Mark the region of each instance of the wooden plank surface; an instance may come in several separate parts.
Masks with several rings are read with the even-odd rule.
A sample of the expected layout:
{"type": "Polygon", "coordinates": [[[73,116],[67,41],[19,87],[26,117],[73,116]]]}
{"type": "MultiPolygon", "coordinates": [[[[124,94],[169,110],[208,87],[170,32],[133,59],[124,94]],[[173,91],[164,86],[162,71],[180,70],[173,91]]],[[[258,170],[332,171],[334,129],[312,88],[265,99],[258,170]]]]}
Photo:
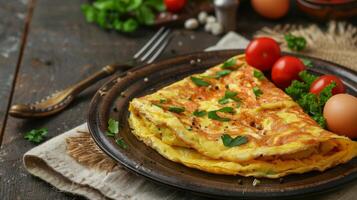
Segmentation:
{"type": "Polygon", "coordinates": [[[2,131],[8,106],[17,65],[18,58],[20,55],[20,50],[27,11],[27,1],[15,0],[14,1],[0,0],[0,67],[0,132],[0,142],[1,144],[2,131]]]}
{"type": "MultiPolygon", "coordinates": [[[[34,102],[51,93],[67,86],[86,77],[106,64],[119,61],[124,61],[132,56],[154,33],[156,29],[143,29],[133,35],[125,35],[101,30],[97,26],[86,23],[80,11],[80,4],[84,1],[76,0],[37,0],[22,62],[18,76],[13,99],[14,103],[34,102]]],[[[91,97],[101,83],[99,83],[81,95],[69,109],[58,115],[40,120],[22,120],[9,118],[5,131],[0,157],[0,199],[83,199],[74,195],[62,193],[43,181],[28,174],[22,164],[22,155],[27,151],[35,146],[23,139],[23,134],[31,129],[45,127],[49,129],[49,139],[84,122],[86,118],[88,105],[91,97]]],[[[188,31],[177,28],[174,32],[174,38],[160,59],[166,58],[180,54],[199,51],[216,43],[220,39],[201,30],[197,31],[188,31]]],[[[251,39],[252,34],[264,26],[272,26],[278,23],[299,23],[303,24],[306,19],[295,12],[290,13],[288,17],[280,21],[267,21],[254,14],[248,4],[240,8],[240,15],[238,25],[238,32],[251,39]]],[[[356,184],[331,195],[330,200],[337,195],[341,199],[348,199],[355,194],[356,184]]],[[[320,200],[329,196],[320,196],[320,200]]]]}

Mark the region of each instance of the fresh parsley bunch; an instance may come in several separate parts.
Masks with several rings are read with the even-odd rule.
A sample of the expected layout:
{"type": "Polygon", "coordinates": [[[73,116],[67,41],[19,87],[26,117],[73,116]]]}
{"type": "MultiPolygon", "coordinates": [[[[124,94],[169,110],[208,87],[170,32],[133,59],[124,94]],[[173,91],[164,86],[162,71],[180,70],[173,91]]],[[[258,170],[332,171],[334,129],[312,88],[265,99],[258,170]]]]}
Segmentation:
{"type": "Polygon", "coordinates": [[[303,37],[292,35],[290,32],[288,35],[287,33],[284,37],[287,43],[289,49],[296,51],[303,51],[301,50],[305,49],[307,43],[305,38],[303,37]]]}
{"type": "Polygon", "coordinates": [[[301,71],[299,76],[302,81],[294,80],[289,87],[284,90],[290,96],[303,108],[305,112],[309,114],[321,127],[326,128],[326,122],[323,116],[323,109],[326,102],[332,95],[332,89],[337,85],[334,82],[330,84],[321,91],[319,95],[314,94],[309,92],[310,86],[318,77],[305,71],[301,71]]]}
{"type": "Polygon", "coordinates": [[[81,9],[85,16],[87,22],[94,23],[105,29],[116,30],[120,32],[132,32],[136,30],[139,25],[150,25],[154,23],[155,17],[155,13],[165,10],[165,7],[162,0],[95,0],[90,3],[81,5],[81,9]]]}

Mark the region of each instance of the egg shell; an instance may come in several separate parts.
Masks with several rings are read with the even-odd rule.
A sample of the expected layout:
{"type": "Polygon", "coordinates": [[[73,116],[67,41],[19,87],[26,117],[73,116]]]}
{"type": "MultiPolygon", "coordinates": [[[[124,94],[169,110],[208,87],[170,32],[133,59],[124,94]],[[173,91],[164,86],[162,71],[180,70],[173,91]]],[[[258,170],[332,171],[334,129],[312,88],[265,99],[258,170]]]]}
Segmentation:
{"type": "Polygon", "coordinates": [[[326,103],[324,107],[323,115],[326,120],[328,129],[333,132],[340,135],[344,135],[353,138],[357,138],[357,98],[351,95],[347,94],[338,94],[331,97],[326,103]]]}

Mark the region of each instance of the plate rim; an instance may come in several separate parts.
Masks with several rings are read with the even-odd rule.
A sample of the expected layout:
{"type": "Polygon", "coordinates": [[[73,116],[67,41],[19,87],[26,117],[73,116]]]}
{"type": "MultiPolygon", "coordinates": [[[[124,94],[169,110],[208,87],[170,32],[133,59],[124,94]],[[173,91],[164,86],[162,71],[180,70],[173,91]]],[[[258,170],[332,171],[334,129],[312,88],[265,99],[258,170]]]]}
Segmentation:
{"type": "MultiPolygon", "coordinates": [[[[357,171],[355,171],[349,175],[338,179],[332,182],[334,183],[329,182],[313,187],[307,188],[303,188],[281,192],[246,192],[241,195],[236,196],[218,194],[217,191],[213,193],[207,193],[207,191],[197,190],[197,187],[184,187],[172,184],[171,182],[152,176],[153,174],[136,168],[121,160],[108,148],[106,146],[105,141],[102,141],[98,134],[104,134],[99,131],[98,133],[99,126],[97,125],[98,121],[98,105],[97,100],[99,102],[101,96],[99,91],[110,86],[109,91],[116,83],[112,82],[121,75],[114,75],[97,90],[90,103],[87,115],[87,122],[89,131],[97,146],[109,156],[117,162],[118,162],[130,171],[154,182],[177,189],[190,192],[204,196],[216,197],[221,198],[234,197],[257,198],[271,198],[282,197],[280,198],[295,197],[304,195],[306,196],[313,195],[330,191],[340,188],[344,185],[357,179],[357,171]]],[[[244,53],[244,49],[234,49],[230,50],[206,51],[201,51],[179,55],[167,59],[161,60],[152,64],[135,67],[123,73],[125,74],[139,70],[151,65],[167,62],[180,58],[184,58],[190,56],[196,56],[207,53],[214,53],[216,52],[238,54],[244,53]]],[[[292,53],[282,52],[283,54],[306,58],[324,62],[336,66],[353,75],[353,76],[357,76],[357,72],[336,63],[318,58],[315,57],[292,53]]],[[[100,101],[105,101],[104,98],[100,101]]]]}

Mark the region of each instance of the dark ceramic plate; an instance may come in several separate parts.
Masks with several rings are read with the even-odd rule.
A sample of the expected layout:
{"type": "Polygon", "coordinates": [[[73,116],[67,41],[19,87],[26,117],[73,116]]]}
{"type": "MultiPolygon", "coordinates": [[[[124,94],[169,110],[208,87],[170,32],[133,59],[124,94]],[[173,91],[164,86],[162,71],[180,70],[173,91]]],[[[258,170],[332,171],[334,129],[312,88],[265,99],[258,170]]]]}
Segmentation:
{"type": "MultiPolygon", "coordinates": [[[[95,95],[90,106],[88,118],[88,123],[91,134],[97,144],[104,152],[130,170],[151,180],[180,189],[207,196],[225,198],[230,197],[265,198],[304,196],[329,191],[345,183],[353,181],[357,178],[357,159],[330,169],[322,173],[314,172],[297,175],[289,175],[282,180],[260,179],[262,183],[255,187],[251,186],[254,178],[247,178],[238,176],[216,175],[189,168],[166,159],[137,139],[130,131],[127,120],[129,114],[128,109],[128,103],[132,98],[151,93],[167,85],[193,73],[201,72],[210,67],[220,63],[232,56],[243,53],[243,50],[230,50],[226,51],[204,52],[180,56],[132,70],[121,76],[114,78],[103,86],[95,95]],[[119,136],[123,138],[129,147],[125,150],[120,148],[115,142],[113,138],[107,137],[105,133],[109,116],[119,121],[121,128],[119,136]],[[242,184],[239,184],[238,179],[242,180],[242,184]]],[[[333,73],[341,77],[348,88],[348,92],[357,96],[357,74],[339,65],[314,58],[310,58],[315,66],[310,70],[317,74],[333,73]]]]}

